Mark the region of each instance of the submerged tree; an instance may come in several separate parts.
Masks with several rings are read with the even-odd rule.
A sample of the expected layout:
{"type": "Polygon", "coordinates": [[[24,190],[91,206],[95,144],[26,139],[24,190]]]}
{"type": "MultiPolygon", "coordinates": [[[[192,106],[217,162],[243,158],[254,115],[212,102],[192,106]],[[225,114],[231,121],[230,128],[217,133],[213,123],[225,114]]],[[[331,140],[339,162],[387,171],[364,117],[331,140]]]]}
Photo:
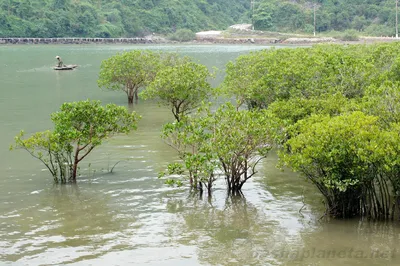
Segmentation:
{"type": "Polygon", "coordinates": [[[169,171],[169,174],[174,173],[184,177],[184,169],[188,170],[191,183],[197,185],[196,181],[203,182],[207,180],[206,186],[210,192],[211,187],[217,176],[222,172],[225,177],[228,191],[233,194],[240,194],[243,186],[245,182],[257,173],[256,165],[264,158],[272,147],[272,141],[270,137],[270,130],[269,117],[266,112],[242,110],[238,111],[232,104],[224,104],[214,114],[208,110],[207,115],[194,118],[186,118],[187,120],[176,123],[166,125],[164,129],[164,137],[168,142],[172,146],[178,151],[180,158],[183,162],[179,168],[177,163],[172,164],[170,169],[178,169],[178,172],[169,171]]]}
{"type": "Polygon", "coordinates": [[[207,101],[213,93],[213,90],[207,79],[212,76],[211,75],[206,66],[192,62],[185,62],[181,63],[177,63],[174,65],[165,67],[158,72],[155,78],[145,90],[140,94],[146,99],[154,98],[158,99],[159,103],[170,107],[173,114],[176,120],[179,121],[185,116],[197,108],[200,107],[203,101],[207,101]]]}
{"type": "Polygon", "coordinates": [[[220,87],[220,91],[229,97],[235,96],[239,108],[241,106],[246,103],[248,108],[265,108],[268,100],[263,96],[269,92],[265,90],[261,95],[260,90],[260,86],[257,84],[261,77],[268,74],[268,69],[271,62],[267,61],[264,55],[268,51],[261,51],[257,52],[252,52],[246,55],[239,56],[234,62],[228,62],[226,66],[226,75],[220,87]]]}
{"type": "Polygon", "coordinates": [[[160,63],[160,54],[149,50],[134,50],[132,51],[124,52],[113,56],[101,62],[101,64],[98,82],[99,87],[114,90],[123,90],[127,95],[129,104],[133,104],[133,99],[138,100],[138,91],[141,87],[145,87],[155,76],[160,63]]]}
{"type": "Polygon", "coordinates": [[[15,138],[15,144],[9,149],[20,148],[24,149],[27,151],[35,158],[39,159],[46,167],[50,172],[56,182],[66,183],[68,179],[71,179],[73,159],[72,158],[72,146],[64,142],[60,139],[60,135],[54,133],[54,132],[47,130],[48,131],[38,132],[26,139],[22,139],[25,135],[23,130],[15,138]]]}
{"type": "Polygon", "coordinates": [[[60,111],[52,114],[51,118],[54,124],[54,131],[49,131],[39,132],[26,139],[23,139],[23,132],[16,136],[15,143],[11,148],[21,148],[26,150],[34,157],[38,159],[48,168],[56,182],[64,183],[68,180],[72,182],[76,182],[78,165],[94,148],[102,144],[102,141],[116,134],[123,133],[127,133],[136,128],[137,121],[139,117],[135,112],[131,113],[124,107],[118,106],[114,104],[108,104],[102,107],[99,101],[91,101],[87,100],[78,102],[65,103],[61,106],[60,111]]]}
{"type": "Polygon", "coordinates": [[[226,178],[228,190],[234,194],[240,192],[245,182],[257,173],[256,165],[264,158],[265,158],[272,147],[272,142],[270,130],[270,118],[266,112],[257,110],[237,110],[232,104],[226,104],[217,110],[213,116],[213,123],[209,125],[209,129],[213,134],[212,140],[209,144],[219,160],[221,168],[226,178]]]}
{"type": "MultiPolygon", "coordinates": [[[[175,175],[182,177],[188,176],[191,188],[202,190],[204,184],[210,196],[213,185],[217,178],[215,173],[215,169],[218,168],[218,159],[207,144],[212,138],[212,132],[206,130],[206,129],[210,120],[203,117],[197,118],[184,117],[181,121],[166,124],[164,127],[162,136],[166,143],[177,151],[180,161],[168,165],[167,172],[161,172],[159,177],[175,175]]],[[[184,183],[179,179],[168,178],[166,183],[181,185],[184,183]]]]}
{"type": "Polygon", "coordinates": [[[327,214],[341,218],[349,218],[355,216],[365,216],[380,219],[394,218],[394,206],[399,194],[399,161],[400,151],[398,147],[399,138],[398,127],[394,125],[394,130],[388,131],[382,129],[378,122],[378,117],[365,115],[361,112],[357,111],[352,113],[344,114],[335,117],[323,116],[312,116],[307,119],[299,121],[292,130],[297,132],[286,143],[287,150],[281,152],[281,158],[285,164],[302,174],[318,188],[325,198],[327,214]]]}

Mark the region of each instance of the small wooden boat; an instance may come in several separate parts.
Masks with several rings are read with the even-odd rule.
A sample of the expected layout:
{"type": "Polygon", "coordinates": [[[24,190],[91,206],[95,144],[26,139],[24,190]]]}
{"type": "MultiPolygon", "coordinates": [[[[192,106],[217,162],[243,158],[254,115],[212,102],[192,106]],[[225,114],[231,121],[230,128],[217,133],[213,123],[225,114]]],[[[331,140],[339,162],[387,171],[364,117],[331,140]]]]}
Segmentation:
{"type": "Polygon", "coordinates": [[[52,68],[55,70],[72,70],[76,68],[77,67],[79,66],[77,65],[65,65],[61,67],[56,66],[52,68]]]}

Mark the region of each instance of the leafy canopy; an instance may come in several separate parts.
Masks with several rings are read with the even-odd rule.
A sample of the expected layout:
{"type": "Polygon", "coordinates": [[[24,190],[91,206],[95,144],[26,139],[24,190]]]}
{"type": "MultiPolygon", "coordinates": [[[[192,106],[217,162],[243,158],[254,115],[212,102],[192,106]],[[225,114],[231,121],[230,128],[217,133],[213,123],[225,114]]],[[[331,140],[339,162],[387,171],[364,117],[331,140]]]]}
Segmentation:
{"type": "Polygon", "coordinates": [[[391,176],[398,176],[400,150],[398,148],[399,137],[396,125],[393,130],[388,131],[381,128],[377,116],[369,116],[359,111],[343,114],[334,117],[319,115],[314,115],[300,121],[291,129],[293,137],[286,142],[286,152],[282,151],[280,156],[284,164],[299,172],[316,185],[326,199],[327,211],[334,216],[345,218],[363,214],[375,218],[388,217],[392,210],[390,202],[390,194],[386,182],[390,183],[394,189],[394,196],[398,188],[398,178],[392,179],[391,176]],[[375,189],[380,190],[382,197],[377,196],[375,189]]]}
{"type": "Polygon", "coordinates": [[[40,160],[49,170],[53,176],[55,181],[65,183],[67,178],[71,181],[76,181],[78,164],[96,147],[102,144],[104,140],[111,137],[116,134],[127,133],[136,128],[137,121],[139,117],[135,112],[131,113],[124,107],[118,106],[114,104],[109,104],[102,106],[99,101],[93,101],[88,100],[76,102],[65,103],[61,106],[60,111],[54,113],[50,116],[54,124],[54,131],[49,131],[39,132],[26,139],[23,139],[23,130],[15,139],[15,144],[10,148],[21,148],[26,150],[34,157],[40,160]]]}
{"type": "Polygon", "coordinates": [[[158,72],[155,78],[141,94],[146,99],[154,98],[158,99],[159,103],[170,107],[173,114],[176,120],[180,121],[183,116],[187,115],[192,111],[201,106],[203,101],[207,101],[213,94],[213,90],[208,80],[211,75],[206,66],[192,62],[184,62],[163,68],[158,72]]]}
{"type": "Polygon", "coordinates": [[[102,61],[98,81],[97,80],[99,87],[111,90],[122,90],[127,94],[129,103],[133,103],[133,99],[138,93],[139,88],[146,86],[155,76],[161,63],[161,55],[160,53],[147,50],[134,50],[117,54],[107,59],[102,61]]]}
{"type": "Polygon", "coordinates": [[[291,49],[272,49],[255,52],[238,57],[235,61],[227,64],[225,79],[221,85],[221,91],[227,95],[235,97],[239,106],[246,104],[248,108],[266,108],[275,101],[284,101],[293,98],[305,98],[322,97],[327,94],[340,94],[349,99],[359,99],[365,96],[370,86],[378,86],[387,80],[394,82],[400,80],[399,64],[400,60],[398,55],[400,51],[399,43],[378,45],[353,45],[349,46],[333,45],[318,45],[311,48],[291,49]]]}
{"type": "Polygon", "coordinates": [[[263,111],[259,111],[237,110],[232,104],[228,103],[218,108],[215,112],[211,112],[208,108],[201,110],[197,117],[186,117],[184,121],[167,124],[164,129],[163,136],[169,145],[175,148],[178,152],[183,163],[182,167],[176,168],[180,170],[179,174],[183,175],[182,169],[186,168],[189,172],[190,181],[197,185],[196,181],[200,181],[207,180],[206,188],[210,188],[219,173],[223,173],[227,182],[227,190],[233,193],[239,193],[244,183],[254,175],[257,171],[256,167],[259,161],[266,156],[268,152],[272,147],[272,141],[270,135],[270,129],[269,116],[263,111]]]}

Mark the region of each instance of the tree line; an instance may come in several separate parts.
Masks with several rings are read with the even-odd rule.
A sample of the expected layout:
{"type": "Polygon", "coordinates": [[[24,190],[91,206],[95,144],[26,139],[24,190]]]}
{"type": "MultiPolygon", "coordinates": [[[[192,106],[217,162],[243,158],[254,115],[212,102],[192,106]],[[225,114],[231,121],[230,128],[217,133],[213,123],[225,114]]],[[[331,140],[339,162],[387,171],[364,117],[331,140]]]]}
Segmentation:
{"type": "Polygon", "coordinates": [[[266,110],[271,126],[273,140],[279,152],[279,165],[289,167],[317,187],[324,197],[327,215],[342,218],[361,216],[379,219],[389,219],[399,214],[400,192],[399,138],[400,84],[399,59],[400,43],[367,46],[363,45],[342,46],[338,45],[319,45],[312,48],[292,49],[271,49],[242,56],[227,65],[227,75],[222,87],[226,95],[236,97],[238,106],[246,106],[252,110],[266,110]]]}
{"type": "Polygon", "coordinates": [[[396,0],[298,0],[294,1],[288,0],[255,0],[253,8],[253,20],[255,28],[259,30],[263,30],[287,32],[300,32],[313,33],[314,29],[314,10],[315,12],[315,30],[320,33],[334,31],[343,31],[351,29],[361,32],[366,35],[379,36],[395,36],[396,14],[396,0]]]}
{"type": "MultiPolygon", "coordinates": [[[[228,193],[240,196],[243,185],[257,173],[258,165],[274,147],[279,153],[279,167],[287,166],[312,184],[323,194],[327,215],[340,218],[349,218],[357,216],[379,219],[392,219],[400,213],[400,56],[400,43],[342,46],[338,45],[319,45],[309,48],[263,50],[240,56],[227,64],[225,80],[217,87],[212,87],[209,83],[214,74],[203,65],[174,53],[167,53],[144,50],[135,50],[117,54],[103,61],[100,68],[98,87],[126,92],[129,105],[140,99],[154,99],[171,110],[176,121],[166,123],[162,129],[162,139],[178,154],[179,160],[172,162],[159,175],[167,184],[181,186],[187,184],[191,189],[211,195],[216,180],[224,178],[228,193]],[[211,109],[213,98],[222,96],[235,102],[229,101],[211,109]]],[[[126,108],[110,104],[103,107],[96,100],[63,104],[59,112],[52,114],[55,130],[39,132],[27,138],[21,132],[12,148],[22,148],[46,165],[57,183],[76,182],[78,165],[86,156],[106,138],[135,129],[139,114],[129,113],[126,108]]]]}
{"type": "Polygon", "coordinates": [[[142,36],[153,33],[168,34],[180,29],[187,29],[195,32],[203,30],[222,29],[243,20],[248,16],[249,4],[247,0],[233,0],[228,2],[223,0],[126,0],[122,1],[110,0],[0,0],[0,37],[40,37],[44,38],[55,37],[131,37],[142,36]]]}
{"type": "Polygon", "coordinates": [[[228,1],[220,0],[127,0],[123,1],[109,0],[0,0],[0,37],[40,37],[44,38],[55,37],[134,37],[147,35],[153,33],[166,34],[173,33],[178,30],[189,30],[193,32],[205,30],[222,30],[233,24],[246,23],[254,23],[255,29],[273,31],[310,33],[314,32],[314,9],[315,11],[315,30],[319,32],[342,31],[353,29],[361,32],[366,35],[381,36],[393,36],[395,32],[395,0],[386,0],[382,1],[374,0],[296,0],[232,0],[228,1]]]}

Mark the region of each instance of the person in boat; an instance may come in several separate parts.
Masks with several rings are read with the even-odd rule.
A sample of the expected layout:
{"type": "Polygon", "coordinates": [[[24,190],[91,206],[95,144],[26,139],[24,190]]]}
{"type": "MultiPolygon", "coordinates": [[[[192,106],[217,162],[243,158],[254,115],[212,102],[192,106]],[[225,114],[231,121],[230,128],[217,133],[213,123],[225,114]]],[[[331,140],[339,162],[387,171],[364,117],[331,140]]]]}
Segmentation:
{"type": "Polygon", "coordinates": [[[57,61],[58,59],[58,63],[57,67],[64,67],[67,65],[64,65],[62,60],[60,56],[56,56],[57,61]]]}

